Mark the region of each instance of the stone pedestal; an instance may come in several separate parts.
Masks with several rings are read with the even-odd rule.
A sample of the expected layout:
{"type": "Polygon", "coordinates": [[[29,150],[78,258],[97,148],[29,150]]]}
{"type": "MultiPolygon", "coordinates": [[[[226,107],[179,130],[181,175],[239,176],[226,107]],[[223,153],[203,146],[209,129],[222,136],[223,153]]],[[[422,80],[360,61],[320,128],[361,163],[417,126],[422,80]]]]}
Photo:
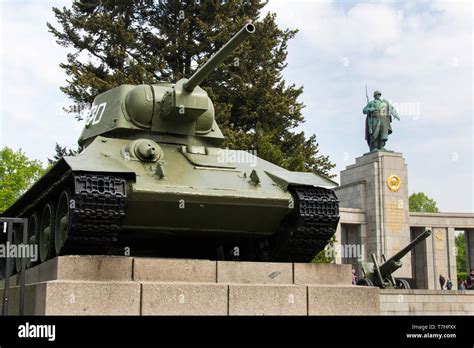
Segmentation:
{"type": "MultiPolygon", "coordinates": [[[[379,261],[383,253],[387,259],[396,253],[410,242],[407,165],[401,153],[379,151],[366,154],[357,158],[355,164],[349,166],[340,173],[341,186],[335,191],[343,208],[357,208],[365,210],[367,223],[365,229],[361,230],[358,240],[365,248],[364,259],[370,261],[370,254],[375,253],[379,261]],[[394,185],[389,185],[388,181],[396,185],[398,178],[400,184],[398,188],[394,185]]],[[[411,278],[411,260],[409,254],[403,258],[403,267],[395,273],[395,276],[411,278]]]]}
{"type": "MultiPolygon", "coordinates": [[[[378,289],[351,285],[351,265],[238,262],[174,259],[96,256],[62,256],[27,270],[26,276],[25,314],[30,315],[319,315],[341,315],[345,314],[366,315],[379,315],[378,289]]],[[[18,277],[14,275],[11,279],[9,314],[14,315],[18,313],[19,294],[18,277]]],[[[3,295],[3,281],[0,281],[0,296],[3,295]]]]}

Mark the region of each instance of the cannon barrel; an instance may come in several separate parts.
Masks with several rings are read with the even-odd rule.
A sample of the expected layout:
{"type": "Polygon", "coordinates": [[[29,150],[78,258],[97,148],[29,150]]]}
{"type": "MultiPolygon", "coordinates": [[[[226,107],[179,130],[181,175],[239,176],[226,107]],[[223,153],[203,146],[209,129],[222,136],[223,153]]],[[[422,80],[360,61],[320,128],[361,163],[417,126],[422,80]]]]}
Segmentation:
{"type": "Polygon", "coordinates": [[[225,59],[231,54],[233,50],[237,47],[252,34],[255,32],[255,27],[252,23],[248,23],[236,34],[214,55],[202,66],[190,77],[188,81],[184,83],[183,87],[186,91],[191,92],[225,59]]]}
{"type": "Polygon", "coordinates": [[[418,244],[424,240],[431,235],[431,230],[426,230],[422,233],[406,246],[401,250],[386,261],[380,266],[380,272],[382,277],[384,278],[388,276],[394,272],[402,266],[401,259],[404,256],[414,248],[418,244]]]}

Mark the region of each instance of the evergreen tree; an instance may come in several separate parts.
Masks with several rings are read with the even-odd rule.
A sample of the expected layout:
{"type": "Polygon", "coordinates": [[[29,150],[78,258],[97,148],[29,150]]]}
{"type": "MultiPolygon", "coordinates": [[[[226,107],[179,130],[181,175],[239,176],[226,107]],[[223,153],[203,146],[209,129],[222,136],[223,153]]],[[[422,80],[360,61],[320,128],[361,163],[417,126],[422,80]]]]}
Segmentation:
{"type": "Polygon", "coordinates": [[[82,149],[80,146],[77,150],[73,150],[66,147],[62,147],[60,144],[56,143],[55,146],[55,153],[52,159],[48,158],[48,161],[50,165],[54,164],[55,163],[64,156],[74,156],[78,154],[82,149]]]}
{"type": "Polygon", "coordinates": [[[256,149],[258,156],[291,170],[312,171],[331,177],[330,171],[334,166],[327,156],[320,155],[315,134],[307,138],[303,132],[294,131],[304,120],[301,110],[305,107],[298,99],[304,89],[286,83],[282,76],[282,71],[287,65],[287,42],[296,35],[297,30],[280,29],[275,22],[275,14],[269,13],[262,17],[260,12],[267,3],[256,0],[181,0],[142,0],[136,1],[114,0],[83,0],[74,2],[71,7],[53,8],[59,27],[48,24],[49,31],[54,35],[58,43],[72,50],[65,63],[60,64],[69,77],[66,85],[60,88],[79,106],[91,103],[96,95],[121,84],[133,84],[154,83],[158,81],[175,81],[183,77],[188,77],[248,21],[255,21],[256,33],[216,70],[208,78],[202,85],[214,103],[217,120],[227,138],[225,145],[231,148],[256,149]]]}

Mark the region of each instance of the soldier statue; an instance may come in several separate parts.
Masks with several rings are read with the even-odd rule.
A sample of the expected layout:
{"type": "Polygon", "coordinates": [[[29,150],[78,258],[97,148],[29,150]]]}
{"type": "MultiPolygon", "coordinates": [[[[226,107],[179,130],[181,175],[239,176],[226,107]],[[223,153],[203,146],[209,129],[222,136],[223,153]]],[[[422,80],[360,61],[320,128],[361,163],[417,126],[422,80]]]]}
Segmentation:
{"type": "Polygon", "coordinates": [[[388,139],[388,135],[392,133],[391,123],[393,117],[400,121],[399,116],[395,108],[386,100],[381,98],[381,91],[374,91],[374,99],[368,103],[363,110],[363,113],[367,115],[365,126],[365,138],[371,151],[385,151],[385,144],[388,139]]]}

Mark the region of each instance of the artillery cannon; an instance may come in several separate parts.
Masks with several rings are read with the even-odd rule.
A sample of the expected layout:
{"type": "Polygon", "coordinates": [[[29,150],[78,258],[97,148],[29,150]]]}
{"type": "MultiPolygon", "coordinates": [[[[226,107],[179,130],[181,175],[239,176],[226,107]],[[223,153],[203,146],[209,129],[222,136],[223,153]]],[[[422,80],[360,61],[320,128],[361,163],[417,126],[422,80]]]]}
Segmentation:
{"type": "Polygon", "coordinates": [[[375,286],[382,288],[386,288],[409,289],[410,287],[408,282],[404,279],[393,278],[393,273],[397,270],[402,267],[401,259],[408,253],[429,236],[431,235],[431,230],[425,230],[424,232],[388,260],[387,261],[382,253],[382,263],[380,266],[374,253],[371,254],[372,262],[361,262],[360,264],[363,270],[364,278],[358,280],[356,285],[375,286]]]}
{"type": "Polygon", "coordinates": [[[334,234],[339,218],[338,200],[332,189],[337,183],[316,174],[289,171],[245,151],[219,148],[225,139],[216,122],[213,104],[207,92],[198,85],[243,41],[256,31],[254,25],[248,23],[226,44],[188,79],[184,78],[176,82],[158,82],[153,84],[121,85],[96,96],[78,142],[84,149],[76,156],[64,156],[8,209],[1,216],[29,218],[30,223],[28,230],[39,250],[40,263],[59,255],[76,254],[123,254],[125,247],[133,255],[275,261],[296,262],[310,262],[334,234]]]}

